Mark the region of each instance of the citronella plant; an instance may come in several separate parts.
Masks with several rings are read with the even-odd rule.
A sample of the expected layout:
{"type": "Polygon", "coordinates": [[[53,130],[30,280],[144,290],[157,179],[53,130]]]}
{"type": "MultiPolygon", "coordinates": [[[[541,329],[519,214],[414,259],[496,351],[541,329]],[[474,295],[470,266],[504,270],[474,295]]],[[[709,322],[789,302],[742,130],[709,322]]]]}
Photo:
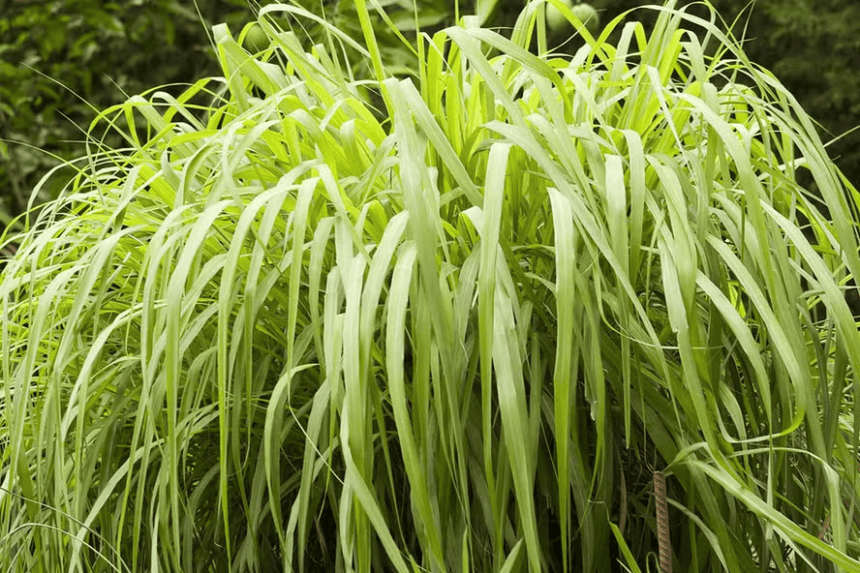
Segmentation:
{"type": "Polygon", "coordinates": [[[665,6],[653,31],[621,18],[608,22],[596,39],[563,2],[551,1],[583,37],[572,60],[527,52],[541,4],[528,5],[510,39],[470,23],[421,38],[416,80],[387,77],[364,1],[357,1],[364,41],[331,28],[332,36],[372,62],[384,106],[382,123],[324,46],[308,46],[272,25],[271,15],[303,14],[284,4],[264,7],[260,23],[271,42],[252,58],[222,25],[213,30],[225,78],[200,81],[176,99],[159,90],[104,111],[92,127],[118,129],[128,140],[127,149],[91,151],[71,186],[32,222],[0,275],[2,395],[0,399],[0,569],[7,571],[224,571],[449,572],[636,571],[859,571],[858,401],[860,335],[844,291],[858,274],[857,193],[831,164],[810,119],[773,76],[747,60],[737,42],[714,23],[665,6]],[[821,194],[813,196],[795,182],[798,169],[809,170],[821,194]],[[605,42],[619,28],[618,45],[605,42]]]}

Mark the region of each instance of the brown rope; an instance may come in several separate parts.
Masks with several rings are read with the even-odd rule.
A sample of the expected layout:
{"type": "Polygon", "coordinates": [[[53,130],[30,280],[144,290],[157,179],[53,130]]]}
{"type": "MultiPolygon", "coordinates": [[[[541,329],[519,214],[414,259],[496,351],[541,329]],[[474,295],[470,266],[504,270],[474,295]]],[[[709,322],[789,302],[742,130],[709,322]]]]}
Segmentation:
{"type": "Polygon", "coordinates": [[[656,471],[653,475],[654,490],[656,503],[657,534],[659,546],[659,557],[661,573],[672,573],[672,567],[671,544],[669,526],[665,477],[662,472],[656,471]]]}
{"type": "Polygon", "coordinates": [[[829,530],[830,527],[829,516],[827,516],[824,522],[818,537],[820,540],[824,540],[826,534],[829,530]]]}

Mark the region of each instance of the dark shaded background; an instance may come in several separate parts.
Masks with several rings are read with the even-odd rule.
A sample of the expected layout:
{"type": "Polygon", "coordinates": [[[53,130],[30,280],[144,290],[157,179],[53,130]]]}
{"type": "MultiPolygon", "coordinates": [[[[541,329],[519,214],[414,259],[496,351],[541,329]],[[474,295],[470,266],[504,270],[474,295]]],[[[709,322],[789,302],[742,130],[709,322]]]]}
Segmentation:
{"type": "MultiPolygon", "coordinates": [[[[235,35],[254,15],[246,0],[197,0],[197,4],[187,0],[0,0],[0,230],[25,209],[32,191],[44,174],[62,158],[78,157],[84,153],[84,133],[96,112],[155,86],[174,83],[175,94],[199,78],[220,73],[206,33],[214,23],[227,22],[235,35]]],[[[860,3],[856,0],[760,0],[751,8],[745,0],[711,0],[729,25],[741,14],[732,31],[746,39],[745,47],[751,59],[772,70],[798,99],[811,116],[820,122],[825,143],[860,123],[860,3]]],[[[860,182],[860,129],[828,146],[839,167],[855,185],[860,182]]],[[[299,0],[308,9],[336,19],[339,28],[361,33],[349,0],[299,0]]],[[[522,8],[524,0],[467,0],[461,4],[461,14],[474,9],[473,1],[493,11],[486,25],[505,28],[522,8]]],[[[439,27],[454,22],[454,0],[418,0],[423,25],[439,27]]],[[[603,23],[632,8],[652,3],[645,0],[593,0],[603,23]]],[[[405,1],[388,6],[395,20],[406,26],[413,20],[405,1]]],[[[58,176],[41,189],[35,203],[55,197],[65,180],[58,176]]],[[[389,63],[408,65],[408,57],[396,54],[396,42],[382,34],[383,47],[388,46],[389,63]]],[[[648,24],[656,18],[655,10],[639,10],[634,17],[648,24]]]]}
{"type": "MultiPolygon", "coordinates": [[[[199,14],[192,0],[119,0],[108,2],[93,0],[0,0],[0,230],[25,209],[33,189],[45,173],[60,162],[56,157],[73,158],[85,154],[85,133],[98,111],[123,101],[126,97],[163,84],[192,83],[201,77],[220,73],[212,53],[206,30],[215,23],[227,21],[236,31],[252,17],[246,0],[198,0],[199,14]]],[[[55,197],[65,181],[63,177],[55,177],[40,191],[36,203],[55,197]]],[[[177,86],[172,91],[177,95],[184,88],[177,86]]]]}

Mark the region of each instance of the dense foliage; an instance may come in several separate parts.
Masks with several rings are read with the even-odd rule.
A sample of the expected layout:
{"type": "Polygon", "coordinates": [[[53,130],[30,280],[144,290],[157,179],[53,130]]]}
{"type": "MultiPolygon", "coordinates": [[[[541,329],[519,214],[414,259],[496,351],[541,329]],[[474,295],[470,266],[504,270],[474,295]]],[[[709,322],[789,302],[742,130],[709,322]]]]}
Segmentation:
{"type": "MultiPolygon", "coordinates": [[[[856,60],[860,52],[860,4],[854,0],[771,0],[751,2],[747,0],[713,0],[712,3],[726,23],[733,24],[733,33],[744,40],[744,48],[750,59],[769,68],[799,101],[814,120],[821,123],[820,135],[826,143],[835,138],[840,138],[828,146],[828,151],[842,171],[856,184],[860,181],[860,130],[845,133],[860,126],[860,70],[856,60]]],[[[592,4],[601,11],[603,21],[608,21],[630,9],[654,3],[649,0],[593,0],[592,4]]],[[[707,10],[694,0],[682,0],[678,5],[689,5],[699,16],[706,17],[707,10]]],[[[654,21],[654,16],[643,15],[643,23],[650,26],[654,21]]],[[[620,31],[616,31],[611,40],[616,43],[620,31]]],[[[803,180],[807,185],[815,185],[812,180],[803,180]]]]}
{"type": "Polygon", "coordinates": [[[806,111],[771,73],[750,62],[739,44],[712,22],[682,11],[650,7],[651,29],[629,17],[607,20],[596,39],[556,0],[552,0],[582,33],[570,59],[545,54],[542,1],[529,4],[507,39],[468,18],[416,45],[417,73],[398,79],[386,68],[370,10],[356,1],[362,39],[295,6],[266,5],[259,21],[268,41],[218,25],[213,30],[222,77],[202,79],[176,96],[160,89],[105,110],[95,123],[125,141],[122,148],[91,146],[71,184],[15,240],[20,248],[0,271],[0,548],[0,569],[11,571],[568,571],[653,570],[659,562],[681,571],[856,571],[860,566],[858,451],[860,335],[843,290],[860,272],[857,191],[831,162],[806,111]],[[291,17],[317,22],[326,41],[312,46],[278,25],[291,17]],[[802,170],[817,184],[815,195],[797,181],[802,170]],[[370,79],[349,76],[363,64],[370,79]]]}
{"type": "MultiPolygon", "coordinates": [[[[177,0],[117,0],[110,2],[94,2],[90,0],[36,1],[1,0],[0,5],[0,226],[5,227],[11,216],[21,213],[29,201],[31,192],[48,169],[60,163],[59,159],[68,159],[85,154],[84,140],[91,121],[101,109],[158,85],[173,83],[187,84],[191,79],[217,73],[206,32],[209,25],[225,21],[235,25],[248,19],[247,1],[241,0],[197,0],[196,4],[177,0]]],[[[56,196],[68,179],[55,176],[36,198],[37,203],[56,196]]],[[[184,87],[166,89],[180,93],[184,87]]],[[[114,139],[108,142],[117,146],[119,140],[114,139]]]]}
{"type": "Polygon", "coordinates": [[[839,138],[828,146],[828,152],[855,185],[860,184],[860,83],[860,67],[857,63],[860,52],[860,3],[853,0],[779,0],[759,3],[755,7],[762,13],[752,21],[749,34],[761,40],[750,44],[750,55],[755,61],[766,62],[789,90],[796,95],[809,114],[826,128],[824,142],[839,138]]]}
{"type": "MultiPolygon", "coordinates": [[[[0,11],[0,229],[25,209],[33,189],[50,167],[83,153],[84,135],[97,109],[103,109],[128,95],[143,93],[153,85],[182,84],[215,72],[206,30],[212,23],[227,22],[235,29],[249,17],[246,0],[197,0],[193,3],[174,0],[118,0],[106,3],[83,0],[5,0],[0,11]]],[[[822,123],[825,142],[860,124],[860,68],[854,63],[860,50],[860,5],[852,0],[770,0],[751,5],[745,0],[715,0],[714,5],[729,22],[742,15],[734,31],[740,36],[746,26],[749,41],[745,48],[751,59],[767,66],[799,100],[811,117],[822,123]]],[[[416,23],[430,32],[455,23],[458,15],[479,13],[479,22],[507,36],[525,2],[489,0],[417,0],[419,18],[415,18],[412,1],[383,2],[390,22],[411,42],[416,23]]],[[[354,2],[296,0],[297,5],[323,18],[356,38],[361,33],[354,2]]],[[[416,57],[385,24],[377,12],[371,9],[384,58],[393,72],[414,74],[416,57]]],[[[860,130],[833,142],[828,151],[850,180],[860,183],[860,130]]],[[[605,23],[631,8],[650,3],[646,0],[593,0],[605,23]]],[[[37,190],[36,203],[55,197],[67,180],[56,176],[37,190]]],[[[325,26],[306,18],[301,25],[313,38],[324,39],[325,26]]],[[[351,55],[357,77],[370,77],[364,61],[351,55]]],[[[560,33],[557,42],[569,41],[569,31],[560,33]]],[[[654,24],[654,17],[643,16],[646,27],[654,24]]],[[[610,39],[617,43],[619,30],[610,39]]]]}

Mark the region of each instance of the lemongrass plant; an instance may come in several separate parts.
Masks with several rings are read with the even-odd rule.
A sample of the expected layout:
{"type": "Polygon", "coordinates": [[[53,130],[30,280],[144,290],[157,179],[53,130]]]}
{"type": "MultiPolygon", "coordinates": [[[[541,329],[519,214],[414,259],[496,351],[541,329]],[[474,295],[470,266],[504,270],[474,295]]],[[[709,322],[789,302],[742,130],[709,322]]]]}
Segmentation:
{"type": "Polygon", "coordinates": [[[202,80],[176,99],[160,90],[107,110],[93,123],[122,131],[129,148],[91,151],[71,186],[16,238],[21,246],[1,272],[0,570],[49,572],[228,571],[442,572],[641,571],[859,571],[860,542],[857,400],[860,335],[843,289],[858,274],[857,193],[832,165],[808,115],[772,75],[747,60],[737,41],[716,25],[666,5],[652,31],[619,17],[594,38],[561,1],[551,1],[581,32],[582,46],[570,60],[526,51],[543,5],[530,3],[509,40],[466,20],[420,42],[417,80],[387,77],[363,0],[357,0],[364,41],[330,28],[333,37],[370,60],[385,107],[382,121],[323,46],[304,47],[295,34],[279,31],[269,18],[302,11],[277,3],[263,8],[259,21],[273,42],[253,58],[223,25],[214,29],[224,79],[202,80]],[[820,197],[795,182],[798,168],[812,172],[820,197]],[[606,43],[619,27],[618,45],[606,43]]]}

